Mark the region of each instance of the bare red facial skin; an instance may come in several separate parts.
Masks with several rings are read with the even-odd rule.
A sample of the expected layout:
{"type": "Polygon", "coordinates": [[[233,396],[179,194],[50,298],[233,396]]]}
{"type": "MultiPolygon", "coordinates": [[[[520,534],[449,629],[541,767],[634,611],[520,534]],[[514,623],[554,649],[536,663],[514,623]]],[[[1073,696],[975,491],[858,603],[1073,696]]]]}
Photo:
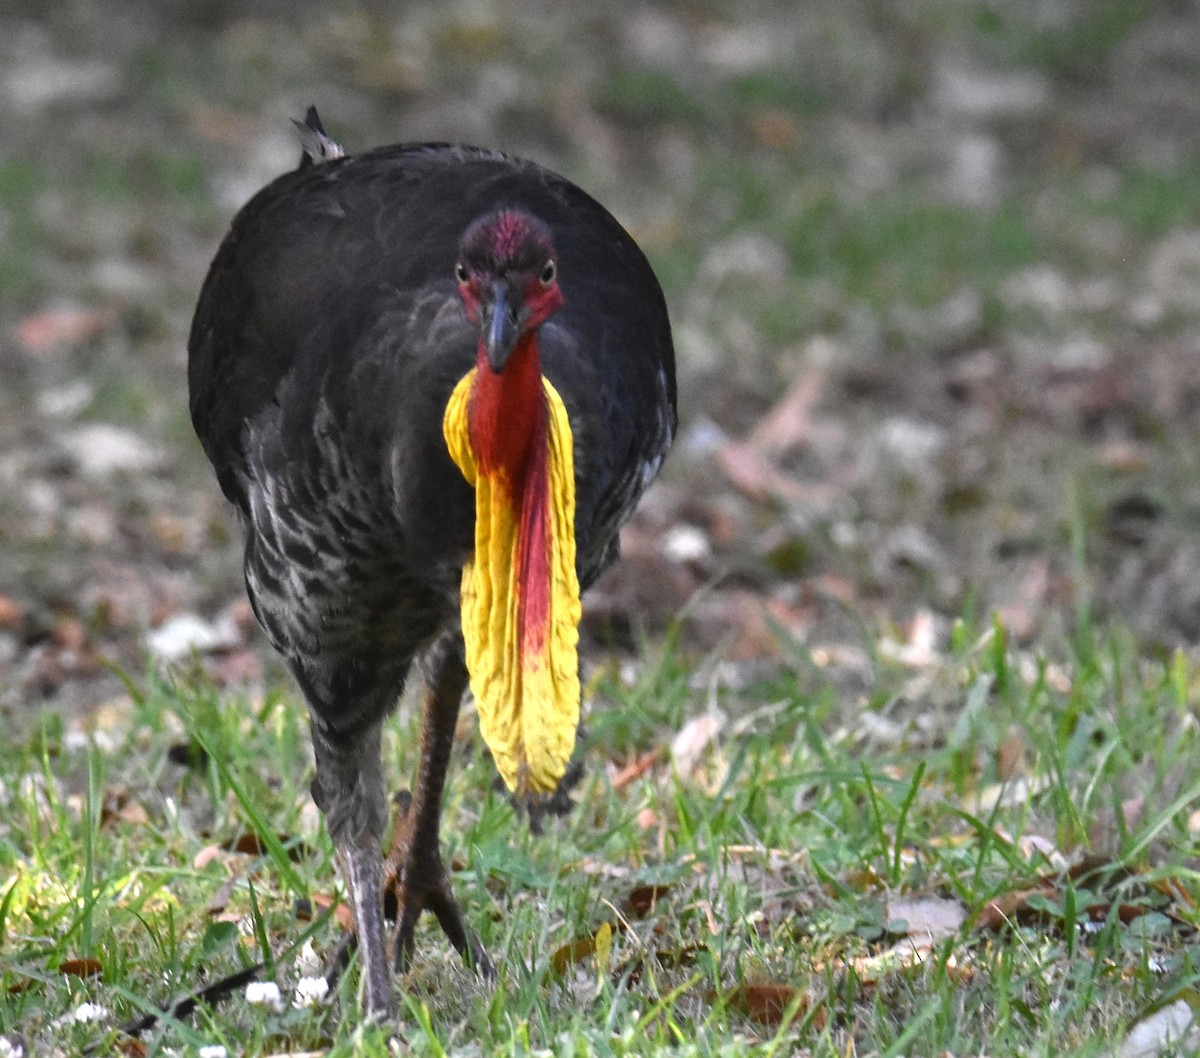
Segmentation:
{"type": "Polygon", "coordinates": [[[557,280],[556,253],[549,229],[540,220],[517,210],[503,210],[480,219],[463,236],[455,270],[468,318],[473,322],[479,322],[481,306],[491,287],[498,282],[505,286],[525,330],[536,328],[563,303],[557,280]]]}
{"type": "Polygon", "coordinates": [[[564,299],[556,278],[552,278],[549,283],[544,283],[540,277],[535,277],[526,281],[523,288],[523,303],[529,315],[526,327],[531,329],[540,325],[562,306],[564,299]]]}

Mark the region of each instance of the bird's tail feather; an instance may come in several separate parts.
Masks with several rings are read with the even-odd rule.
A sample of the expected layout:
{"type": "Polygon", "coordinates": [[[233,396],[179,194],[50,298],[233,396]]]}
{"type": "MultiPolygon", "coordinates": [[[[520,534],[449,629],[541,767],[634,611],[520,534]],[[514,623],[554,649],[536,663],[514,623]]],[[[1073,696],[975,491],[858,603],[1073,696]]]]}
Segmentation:
{"type": "Polygon", "coordinates": [[[343,157],[345,152],[341,145],[328,136],[323,127],[315,106],[309,106],[303,122],[292,119],[302,147],[302,152],[299,164],[300,169],[343,157]]]}

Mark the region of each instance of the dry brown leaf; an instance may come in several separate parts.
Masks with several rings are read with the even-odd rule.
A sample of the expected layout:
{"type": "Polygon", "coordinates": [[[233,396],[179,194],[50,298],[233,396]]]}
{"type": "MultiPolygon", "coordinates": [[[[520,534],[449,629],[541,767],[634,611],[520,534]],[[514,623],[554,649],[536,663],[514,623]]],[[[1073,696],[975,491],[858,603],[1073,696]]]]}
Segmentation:
{"type": "Polygon", "coordinates": [[[259,124],[252,119],[225,109],[202,103],[191,108],[188,118],[190,129],[201,137],[236,150],[245,150],[259,139],[261,132],[259,124]]]}
{"type": "Polygon", "coordinates": [[[117,312],[111,308],[60,307],[29,316],[22,320],[17,329],[18,340],[27,353],[42,353],[56,347],[79,344],[99,334],[116,322],[117,312]]]}
{"type": "Polygon", "coordinates": [[[18,631],[24,616],[23,608],[13,599],[5,595],[0,595],[0,630],[18,631]]]}
{"type": "Polygon", "coordinates": [[[649,771],[662,755],[664,747],[658,746],[637,757],[618,772],[612,780],[613,790],[619,790],[640,778],[649,771]]]}
{"type": "MultiPolygon", "coordinates": [[[[764,861],[773,870],[782,869],[784,865],[795,864],[806,858],[803,852],[795,850],[786,850],[770,846],[742,843],[736,843],[719,846],[719,854],[723,860],[742,862],[751,860],[764,861]]],[[[679,863],[696,862],[698,858],[693,852],[680,857],[679,863]]]]}
{"type": "Polygon", "coordinates": [[[1011,781],[990,784],[982,788],[972,796],[964,799],[964,807],[972,814],[978,816],[987,816],[999,808],[1008,808],[1025,804],[1052,784],[1052,780],[1047,774],[1037,776],[1020,776],[1011,781]]]}
{"type": "Polygon", "coordinates": [[[558,976],[564,975],[569,968],[596,954],[599,945],[605,942],[611,944],[612,935],[625,928],[622,922],[604,922],[591,934],[577,938],[557,949],[551,956],[551,967],[558,976]]]}
{"type": "Polygon", "coordinates": [[[825,377],[821,371],[808,370],[801,374],[782,397],[751,431],[746,440],[753,449],[766,454],[780,454],[804,445],[811,439],[813,431],[812,409],[819,403],[825,389],[825,377]]]}
{"type": "Polygon", "coordinates": [[[825,386],[824,372],[809,370],[800,376],[784,395],[743,440],[725,443],[717,452],[718,462],[729,481],[751,499],[786,503],[814,503],[825,508],[834,497],[829,483],[804,483],[778,467],[777,457],[811,444],[822,430],[814,424],[812,410],[821,399],[825,386]]]}
{"type": "Polygon", "coordinates": [[[116,787],[106,790],[103,798],[101,812],[101,824],[106,825],[116,821],[139,825],[147,825],[150,821],[149,814],[141,803],[133,798],[133,792],[128,787],[116,787]]]}
{"type": "Polygon", "coordinates": [[[142,826],[149,825],[151,816],[140,802],[130,802],[121,808],[116,818],[125,823],[142,826]]]}
{"type": "Polygon", "coordinates": [[[236,649],[213,655],[205,668],[213,680],[220,686],[235,686],[242,687],[262,681],[263,675],[262,659],[260,653],[253,649],[236,649]]]}
{"type": "Polygon", "coordinates": [[[1030,898],[1035,897],[1053,899],[1058,891],[1057,885],[1043,884],[1038,886],[1006,892],[987,902],[973,918],[972,925],[973,929],[997,932],[1013,923],[1024,924],[1042,919],[1044,911],[1030,905],[1030,898]]]}
{"type": "MultiPolygon", "coordinates": [[[[227,851],[253,856],[260,856],[268,854],[266,846],[258,834],[252,831],[245,831],[225,843],[222,847],[227,851]]],[[[288,857],[293,861],[298,861],[306,857],[309,853],[307,846],[302,842],[298,842],[287,849],[288,857]]],[[[292,840],[291,836],[282,833],[277,835],[279,842],[286,848],[292,840]]]]}
{"type": "MultiPolygon", "coordinates": [[[[845,885],[855,891],[864,892],[878,890],[886,888],[886,881],[870,865],[848,872],[843,879],[845,885]]],[[[826,883],[824,887],[826,891],[832,893],[835,889],[830,883],[826,883]]]]}
{"type": "MultiPolygon", "coordinates": [[[[1117,905],[1117,917],[1122,923],[1127,925],[1149,912],[1150,908],[1142,905],[1123,903],[1117,905]]],[[[1111,905],[1091,905],[1088,909],[1090,915],[1095,919],[1100,920],[1106,918],[1111,905]]],[[[1190,932],[1191,924],[1185,924],[1190,932]]],[[[1167,916],[1176,921],[1175,916],[1167,916]]]]}
{"type": "Polygon", "coordinates": [[[58,972],[63,975],[85,978],[97,975],[102,972],[102,964],[98,959],[91,957],[69,958],[58,965],[58,972]]]}
{"type": "Polygon", "coordinates": [[[148,523],[157,543],[164,554],[175,556],[187,555],[195,548],[199,527],[192,521],[173,513],[158,511],[149,516],[148,523]]]}
{"type": "Polygon", "coordinates": [[[808,491],[795,479],[778,469],[769,458],[746,442],[728,442],[716,454],[721,467],[731,484],[751,499],[762,502],[773,500],[789,503],[799,503],[805,499],[808,491]]]}
{"type": "MultiPolygon", "coordinates": [[[[723,999],[727,1005],[739,1011],[758,1023],[771,1026],[779,1025],[789,1009],[796,1003],[796,1017],[803,1017],[811,1007],[811,999],[796,986],[780,983],[756,983],[741,985],[725,994],[723,999]]],[[[813,1024],[818,1030],[824,1027],[823,1011],[819,1010],[813,1016],[813,1024]]],[[[715,998],[715,994],[711,994],[710,1001],[715,998]]]]}
{"type": "Polygon", "coordinates": [[[778,657],[780,652],[780,636],[767,620],[768,604],[761,594],[745,589],[727,589],[713,592],[697,600],[692,607],[687,624],[688,630],[693,639],[707,648],[721,647],[723,655],[729,660],[734,661],[778,657]]]}
{"type": "Polygon", "coordinates": [[[671,886],[650,884],[635,887],[627,896],[622,910],[628,918],[644,918],[652,912],[657,902],[670,891],[671,886]]]}
{"type": "Polygon", "coordinates": [[[266,850],[259,836],[254,831],[246,831],[229,840],[223,845],[224,850],[254,856],[263,855],[266,850]]]}
{"type": "Polygon", "coordinates": [[[226,908],[232,896],[234,888],[237,882],[238,875],[236,873],[223,883],[209,900],[205,908],[215,921],[240,921],[240,914],[234,913],[226,913],[226,908]]]}
{"type": "Polygon", "coordinates": [[[663,968],[670,968],[694,965],[699,955],[710,950],[705,944],[690,944],[677,948],[655,950],[654,957],[663,968]]]}
{"type": "Polygon", "coordinates": [[[908,623],[905,632],[904,642],[900,643],[890,639],[883,640],[880,645],[881,653],[907,666],[914,668],[928,667],[941,659],[936,650],[937,636],[937,618],[931,611],[921,610],[916,613],[908,623]]]}
{"type": "Polygon", "coordinates": [[[1195,902],[1187,886],[1177,879],[1166,877],[1160,877],[1151,882],[1151,887],[1164,894],[1174,903],[1182,904],[1189,909],[1195,908],[1195,902]]]}
{"type": "Polygon", "coordinates": [[[698,581],[688,566],[669,562],[656,547],[633,553],[625,553],[623,544],[622,561],[606,571],[589,593],[590,604],[585,611],[584,630],[603,642],[632,642],[632,629],[644,622],[653,627],[666,625],[697,589],[698,581]]]}
{"type": "Polygon", "coordinates": [[[1056,870],[1065,870],[1068,866],[1068,860],[1053,840],[1038,834],[1032,833],[1023,835],[1017,840],[1016,845],[1020,852],[1030,861],[1041,859],[1047,862],[1056,870]]]}
{"type": "Polygon", "coordinates": [[[63,649],[81,653],[87,649],[89,636],[87,628],[81,619],[73,615],[63,615],[57,620],[51,633],[51,641],[57,646],[63,649]]]}
{"type": "Polygon", "coordinates": [[[555,950],[551,957],[551,965],[555,973],[560,976],[564,975],[570,967],[593,955],[596,950],[596,941],[594,933],[583,937],[577,938],[555,950]]]}
{"type": "Polygon", "coordinates": [[[1146,805],[1145,798],[1138,794],[1123,801],[1120,807],[1126,829],[1131,830],[1136,829],[1144,816],[1146,805]]]}
{"type": "Polygon", "coordinates": [[[635,821],[639,827],[644,830],[653,829],[659,822],[657,813],[652,808],[646,807],[638,812],[635,817],[635,821]]]}
{"type": "Polygon", "coordinates": [[[193,860],[193,869],[197,871],[202,870],[211,862],[221,856],[223,850],[219,845],[211,844],[201,849],[196,855],[193,860]]]}
{"type": "Polygon", "coordinates": [[[871,657],[865,650],[850,644],[829,643],[815,646],[810,649],[810,656],[814,664],[820,669],[839,669],[850,673],[866,676],[872,674],[873,664],[871,657]]]}
{"type": "Polygon", "coordinates": [[[334,907],[334,918],[343,929],[350,930],[354,929],[354,922],[353,913],[346,903],[339,902],[334,906],[334,898],[328,894],[314,894],[311,898],[312,905],[323,912],[334,907]]]}

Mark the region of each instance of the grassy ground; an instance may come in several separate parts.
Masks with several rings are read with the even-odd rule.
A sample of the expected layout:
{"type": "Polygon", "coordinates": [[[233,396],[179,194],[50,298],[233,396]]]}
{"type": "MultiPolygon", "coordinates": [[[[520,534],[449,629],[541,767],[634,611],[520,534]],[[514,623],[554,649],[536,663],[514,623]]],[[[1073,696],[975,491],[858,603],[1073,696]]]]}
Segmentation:
{"type": "MultiPolygon", "coordinates": [[[[289,683],[261,661],[241,600],[236,534],[190,432],[181,382],[188,319],[207,263],[239,203],[298,156],[286,122],[313,101],[351,151],[397,138],[486,141],[559,168],[611,206],[647,249],[669,299],[679,350],[683,431],[665,476],[626,538],[626,563],[593,593],[588,773],[574,814],[534,839],[499,796],[471,718],[463,719],[443,830],[461,901],[501,970],[494,988],[474,980],[427,927],[403,989],[402,1032],[414,1054],[665,1054],[976,1055],[1149,1054],[1200,1005],[1195,961],[1200,603],[1200,205],[1200,32],[1186,5],[1159,0],[983,5],[964,0],[794,2],[591,4],[583,21],[549,17],[538,0],[461,4],[413,0],[396,16],[324,4],[17,0],[0,15],[0,376],[0,1053],[298,1053],[387,1053],[387,1031],[356,1027],[353,972],[325,1004],[293,1006],[294,989],[334,947],[342,929],[328,841],[306,791],[312,768],[303,709],[289,683]],[[147,633],[180,613],[235,618],[221,652],[168,677],[141,675],[147,633]],[[249,1005],[242,989],[123,1043],[117,1027],[262,961],[283,1005],[249,1005]],[[97,426],[120,429],[107,469],[93,460],[97,426]],[[627,648],[620,661],[595,648],[605,636],[627,648]]],[[[407,704],[388,732],[389,781],[401,788],[415,765],[414,715],[407,704]]]]}
{"type": "MultiPolygon", "coordinates": [[[[404,980],[401,1030],[414,1054],[1106,1055],[1131,1022],[1197,992],[1195,872],[1186,857],[1197,824],[1186,808],[1200,792],[1200,745],[1189,702],[1199,676],[1182,655],[1147,663],[1125,637],[1081,638],[1058,659],[1012,652],[999,627],[957,626],[945,655],[885,641],[874,656],[839,658],[800,648],[766,681],[730,687],[721,667],[652,647],[643,666],[597,677],[588,726],[589,775],[574,814],[536,839],[492,789],[492,769],[468,723],[456,755],[444,833],[459,895],[501,971],[493,988],[459,966],[432,925],[421,933],[417,963],[404,980]],[[859,701],[844,699],[847,678],[865,688],[859,701]],[[702,702],[711,725],[684,722],[702,702]]],[[[293,1006],[296,980],[317,971],[299,955],[308,944],[328,955],[341,928],[321,910],[335,893],[329,847],[305,788],[310,768],[303,711],[289,691],[258,702],[225,700],[201,683],[141,682],[130,706],[82,727],[49,717],[35,738],[2,748],[4,784],[1,1034],[39,1054],[119,1046],[114,1026],[259,961],[282,990],[282,1009],[249,1005],[242,992],[145,1035],[148,1053],[190,1053],[220,1043],[231,1053],[387,1053],[386,1031],[357,1026],[353,972],[325,1004],[293,1006]],[[294,910],[302,898],[319,910],[311,921],[294,910]]],[[[396,787],[415,764],[413,719],[405,709],[389,731],[385,755],[396,787]]]]}

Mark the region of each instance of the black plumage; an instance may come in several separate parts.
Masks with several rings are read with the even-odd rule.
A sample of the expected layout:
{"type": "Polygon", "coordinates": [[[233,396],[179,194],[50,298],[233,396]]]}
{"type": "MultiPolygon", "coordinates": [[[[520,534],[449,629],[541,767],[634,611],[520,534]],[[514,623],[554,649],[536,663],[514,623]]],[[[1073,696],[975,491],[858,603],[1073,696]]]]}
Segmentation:
{"type": "MultiPolygon", "coordinates": [[[[380,841],[387,812],[379,755],[380,725],[397,700],[413,660],[424,651],[428,689],[421,771],[405,822],[397,960],[411,947],[412,923],[423,907],[435,911],[455,946],[484,970],[490,965],[458,914],[437,849],[440,800],[458,706],[466,681],[458,610],[461,574],[474,546],[475,495],[448,453],[442,422],[451,391],[481,356],[481,324],[469,318],[455,270],[470,225],[501,210],[540,220],[551,235],[562,304],[536,330],[542,372],[564,400],[575,445],[577,575],[584,588],[617,556],[617,531],[662,462],[676,425],[672,340],[662,292],[641,250],[606,210],[569,181],[533,163],[488,150],[442,144],[395,145],[344,158],[310,111],[303,164],[262,189],[238,214],[209,269],[188,340],[192,422],[223,490],[244,519],[246,584],[256,616],[297,679],[311,712],[317,772],[313,786],[351,889],[363,957],[367,1009],[375,1013],[388,1009],[390,988],[383,948],[380,841]]],[[[488,267],[521,269],[522,263],[499,261],[488,267]]]]}

